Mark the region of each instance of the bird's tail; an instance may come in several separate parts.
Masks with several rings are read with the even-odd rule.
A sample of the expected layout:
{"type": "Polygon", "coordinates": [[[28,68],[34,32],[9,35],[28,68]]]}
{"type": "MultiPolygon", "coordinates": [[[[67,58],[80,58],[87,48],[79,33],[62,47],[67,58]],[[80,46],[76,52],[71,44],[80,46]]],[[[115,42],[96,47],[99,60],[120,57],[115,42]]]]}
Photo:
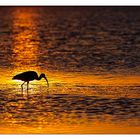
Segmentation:
{"type": "Polygon", "coordinates": [[[13,77],[12,80],[14,80],[18,78],[17,75],[13,77]]]}
{"type": "Polygon", "coordinates": [[[15,75],[12,79],[13,81],[15,79],[15,75]]]}

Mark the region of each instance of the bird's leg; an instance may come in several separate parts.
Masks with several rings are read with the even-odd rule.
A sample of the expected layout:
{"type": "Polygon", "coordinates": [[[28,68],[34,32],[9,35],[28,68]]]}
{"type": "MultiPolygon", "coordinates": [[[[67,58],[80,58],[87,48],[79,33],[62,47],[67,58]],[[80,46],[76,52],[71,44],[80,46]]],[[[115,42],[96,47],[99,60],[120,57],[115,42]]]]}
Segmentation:
{"type": "Polygon", "coordinates": [[[27,91],[28,93],[29,85],[29,80],[27,83],[27,91]]]}
{"type": "Polygon", "coordinates": [[[22,85],[21,83],[22,94],[23,92],[23,87],[24,83],[25,83],[24,81],[22,85]]]}

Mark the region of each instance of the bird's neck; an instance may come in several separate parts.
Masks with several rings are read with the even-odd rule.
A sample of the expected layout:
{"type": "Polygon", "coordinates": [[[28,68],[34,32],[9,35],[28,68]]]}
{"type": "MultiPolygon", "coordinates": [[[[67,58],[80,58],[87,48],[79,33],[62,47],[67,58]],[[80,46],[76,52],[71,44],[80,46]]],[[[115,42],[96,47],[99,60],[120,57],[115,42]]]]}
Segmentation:
{"type": "Polygon", "coordinates": [[[41,80],[42,78],[41,74],[37,79],[37,80],[41,80]]]}

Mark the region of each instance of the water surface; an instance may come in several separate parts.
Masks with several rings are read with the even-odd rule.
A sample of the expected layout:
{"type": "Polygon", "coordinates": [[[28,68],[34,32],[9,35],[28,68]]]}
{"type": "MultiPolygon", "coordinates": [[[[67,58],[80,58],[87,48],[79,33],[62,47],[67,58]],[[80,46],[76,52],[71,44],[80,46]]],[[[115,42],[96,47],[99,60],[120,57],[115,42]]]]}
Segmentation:
{"type": "Polygon", "coordinates": [[[140,24],[139,7],[51,7],[0,7],[0,72],[1,76],[0,89],[0,133],[43,133],[48,134],[52,133],[71,134],[116,133],[140,133],[140,83],[140,54],[139,56],[140,49],[139,45],[140,41],[140,24]],[[24,85],[24,91],[22,94],[20,86],[23,82],[11,80],[14,75],[27,70],[36,70],[38,74],[45,73],[49,81],[50,85],[48,90],[45,80],[31,82],[29,92],[26,91],[26,85],[24,85]]]}

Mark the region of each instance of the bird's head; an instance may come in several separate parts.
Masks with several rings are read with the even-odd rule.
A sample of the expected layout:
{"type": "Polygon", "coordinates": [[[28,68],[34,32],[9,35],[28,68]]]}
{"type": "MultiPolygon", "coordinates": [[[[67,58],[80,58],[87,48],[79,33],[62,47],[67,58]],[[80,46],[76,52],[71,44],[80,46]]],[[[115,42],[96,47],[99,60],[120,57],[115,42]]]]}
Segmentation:
{"type": "Polygon", "coordinates": [[[46,81],[49,88],[49,84],[45,74],[43,72],[40,76],[40,78],[44,78],[46,81]]]}
{"type": "Polygon", "coordinates": [[[44,73],[43,73],[39,76],[42,78],[46,77],[44,73]]]}

